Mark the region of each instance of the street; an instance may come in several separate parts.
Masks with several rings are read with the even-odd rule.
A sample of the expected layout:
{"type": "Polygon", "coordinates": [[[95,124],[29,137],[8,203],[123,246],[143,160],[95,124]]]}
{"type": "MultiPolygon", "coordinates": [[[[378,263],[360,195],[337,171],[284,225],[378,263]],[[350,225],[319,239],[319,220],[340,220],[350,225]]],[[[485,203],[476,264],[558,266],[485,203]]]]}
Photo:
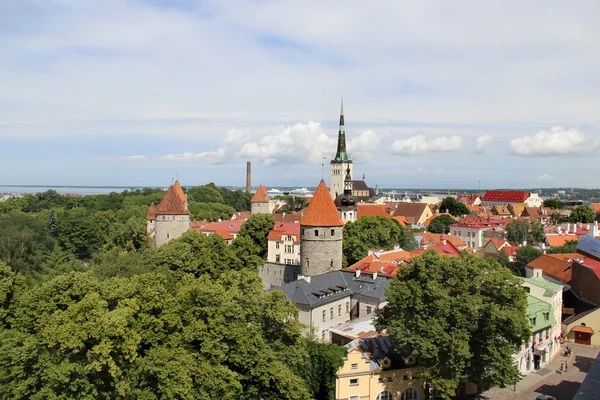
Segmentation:
{"type": "MultiPolygon", "coordinates": [[[[557,355],[553,361],[544,368],[534,373],[527,375],[517,386],[516,392],[511,388],[494,388],[482,394],[481,399],[498,400],[512,400],[516,399],[529,400],[533,400],[541,394],[545,394],[553,396],[558,400],[571,400],[574,396],[592,364],[598,355],[600,349],[597,347],[574,344],[569,344],[572,350],[572,354],[569,363],[568,372],[561,375],[559,371],[561,362],[566,359],[561,355],[557,355]]],[[[563,350],[559,352],[562,354],[563,350]]]]}

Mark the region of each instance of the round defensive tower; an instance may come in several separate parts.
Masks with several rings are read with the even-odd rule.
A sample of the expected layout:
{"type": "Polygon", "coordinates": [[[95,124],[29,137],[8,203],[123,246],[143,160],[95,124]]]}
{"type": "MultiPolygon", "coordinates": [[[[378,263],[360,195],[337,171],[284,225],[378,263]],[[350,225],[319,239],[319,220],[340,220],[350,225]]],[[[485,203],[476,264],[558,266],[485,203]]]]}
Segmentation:
{"type": "Polygon", "coordinates": [[[334,270],[340,270],[342,266],[342,249],[344,224],[334,203],[325,182],[322,180],[316,190],[313,197],[300,222],[301,234],[300,259],[301,273],[305,276],[316,276],[334,270]]]}

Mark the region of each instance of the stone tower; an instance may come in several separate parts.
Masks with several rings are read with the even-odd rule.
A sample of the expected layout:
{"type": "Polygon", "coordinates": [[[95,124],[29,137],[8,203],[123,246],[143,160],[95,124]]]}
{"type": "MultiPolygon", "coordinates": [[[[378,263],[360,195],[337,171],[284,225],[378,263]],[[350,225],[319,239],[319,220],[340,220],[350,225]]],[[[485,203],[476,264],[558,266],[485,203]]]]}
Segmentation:
{"type": "Polygon", "coordinates": [[[147,235],[154,240],[155,232],[155,226],[156,212],[154,204],[155,203],[151,203],[147,216],[147,235]]]}
{"type": "Polygon", "coordinates": [[[270,214],[269,205],[269,198],[267,194],[267,190],[265,186],[260,185],[251,200],[251,214],[260,214],[258,213],[266,214],[270,214]]]}
{"type": "Polygon", "coordinates": [[[167,191],[155,211],[154,232],[154,245],[159,246],[171,240],[179,237],[189,229],[190,218],[188,208],[187,198],[177,180],[167,191]]]}
{"type": "Polygon", "coordinates": [[[354,222],[357,217],[357,209],[356,202],[353,196],[353,184],[351,174],[351,170],[349,165],[346,170],[346,175],[344,181],[344,193],[337,196],[334,202],[344,223],[349,222],[354,222]]]}
{"type": "Polygon", "coordinates": [[[335,199],[344,192],[344,181],[346,173],[346,169],[350,168],[350,174],[352,174],[352,161],[348,155],[346,148],[346,142],[344,121],[343,100],[342,99],[338,137],[336,154],[334,158],[331,162],[330,179],[330,194],[332,199],[335,199]]]}
{"type": "Polygon", "coordinates": [[[322,274],[332,270],[339,270],[342,266],[342,244],[344,224],[333,201],[324,181],[322,180],[316,190],[310,203],[300,221],[301,236],[300,259],[301,273],[305,276],[313,276],[322,274]]]}

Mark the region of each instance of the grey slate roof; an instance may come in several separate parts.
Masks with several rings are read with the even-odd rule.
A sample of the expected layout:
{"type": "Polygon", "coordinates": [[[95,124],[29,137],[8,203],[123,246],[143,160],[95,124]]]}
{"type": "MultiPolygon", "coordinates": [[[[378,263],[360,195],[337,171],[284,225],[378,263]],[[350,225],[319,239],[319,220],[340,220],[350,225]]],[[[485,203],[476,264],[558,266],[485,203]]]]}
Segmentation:
{"type": "Polygon", "coordinates": [[[356,339],[346,345],[346,351],[358,350],[367,353],[370,370],[372,372],[381,368],[381,362],[386,356],[391,362],[390,369],[398,369],[407,367],[407,366],[404,360],[412,353],[407,349],[403,349],[399,352],[395,350],[392,340],[389,336],[380,336],[370,338],[356,339]]]}
{"type": "Polygon", "coordinates": [[[354,272],[346,271],[331,271],[324,274],[310,277],[310,283],[303,279],[298,280],[284,285],[280,288],[285,294],[287,299],[299,305],[314,307],[331,302],[353,295],[359,298],[376,300],[381,301],[385,300],[384,289],[389,286],[389,282],[387,278],[383,277],[372,278],[372,275],[362,275],[357,278],[354,272]]]}

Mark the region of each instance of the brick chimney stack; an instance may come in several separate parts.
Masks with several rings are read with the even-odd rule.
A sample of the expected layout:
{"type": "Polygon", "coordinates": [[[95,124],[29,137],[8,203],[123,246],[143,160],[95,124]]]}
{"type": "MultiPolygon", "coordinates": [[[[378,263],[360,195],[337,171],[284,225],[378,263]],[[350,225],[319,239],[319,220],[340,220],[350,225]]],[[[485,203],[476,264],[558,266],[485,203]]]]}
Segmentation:
{"type": "Polygon", "coordinates": [[[251,163],[249,160],[247,163],[246,186],[246,190],[247,192],[251,192],[251,163]]]}

